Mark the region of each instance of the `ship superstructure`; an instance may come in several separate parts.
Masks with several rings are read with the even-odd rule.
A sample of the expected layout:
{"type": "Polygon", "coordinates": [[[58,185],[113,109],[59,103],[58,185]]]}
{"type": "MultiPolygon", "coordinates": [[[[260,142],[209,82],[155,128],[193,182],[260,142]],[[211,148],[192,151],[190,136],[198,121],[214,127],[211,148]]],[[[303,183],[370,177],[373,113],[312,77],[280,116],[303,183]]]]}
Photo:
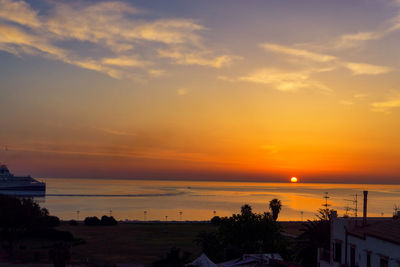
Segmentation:
{"type": "Polygon", "coordinates": [[[46,185],[45,182],[42,182],[38,181],[30,176],[15,176],[11,173],[10,172],[6,165],[2,164],[1,166],[0,164],[0,191],[35,191],[42,192],[44,193],[46,189],[46,185]]]}

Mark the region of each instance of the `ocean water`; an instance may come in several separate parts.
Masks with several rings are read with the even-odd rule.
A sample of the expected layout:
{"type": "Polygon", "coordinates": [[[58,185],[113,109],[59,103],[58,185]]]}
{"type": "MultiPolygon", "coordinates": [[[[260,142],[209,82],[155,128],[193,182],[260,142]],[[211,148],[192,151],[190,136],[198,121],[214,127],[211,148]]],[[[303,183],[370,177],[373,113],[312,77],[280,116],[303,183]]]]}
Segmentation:
{"type": "Polygon", "coordinates": [[[268,204],[271,199],[276,198],[280,199],[283,205],[279,220],[303,220],[315,218],[318,209],[323,208],[325,192],[328,192],[330,208],[337,209],[340,216],[346,213],[353,217],[355,205],[354,200],[356,193],[358,197],[358,216],[362,216],[363,196],[363,190],[368,190],[368,215],[376,217],[393,215],[394,205],[400,206],[400,185],[325,184],[309,183],[300,183],[296,184],[284,183],[228,182],[190,181],[104,180],[94,179],[45,179],[47,186],[47,193],[45,197],[37,199],[41,206],[46,207],[51,213],[64,219],[82,219],[88,216],[99,216],[111,214],[119,220],[194,220],[208,220],[215,215],[226,216],[240,212],[240,207],[244,204],[250,204],[255,212],[261,212],[268,211],[268,204]]]}

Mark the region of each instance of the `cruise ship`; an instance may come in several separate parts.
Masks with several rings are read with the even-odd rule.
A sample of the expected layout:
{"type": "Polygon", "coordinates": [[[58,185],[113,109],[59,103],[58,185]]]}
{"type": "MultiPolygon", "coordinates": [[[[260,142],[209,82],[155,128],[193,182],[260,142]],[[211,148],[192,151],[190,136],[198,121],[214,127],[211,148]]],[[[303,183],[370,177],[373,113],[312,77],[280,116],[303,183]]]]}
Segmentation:
{"type": "MultiPolygon", "coordinates": [[[[38,181],[30,176],[14,176],[9,170],[6,165],[2,164],[0,167],[0,191],[27,192],[39,192],[44,195],[46,188],[46,183],[38,181]]],[[[29,195],[29,193],[26,194],[29,195]]]]}

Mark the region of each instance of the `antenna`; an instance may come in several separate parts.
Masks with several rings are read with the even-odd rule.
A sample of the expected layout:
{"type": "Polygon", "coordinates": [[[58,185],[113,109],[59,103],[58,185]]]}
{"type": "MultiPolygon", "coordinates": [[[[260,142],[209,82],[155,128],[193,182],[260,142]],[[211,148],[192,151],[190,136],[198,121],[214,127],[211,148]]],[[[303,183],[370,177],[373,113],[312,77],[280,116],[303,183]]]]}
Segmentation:
{"type": "Polygon", "coordinates": [[[350,202],[355,206],[352,208],[347,206],[345,207],[346,213],[347,215],[347,211],[352,210],[350,211],[354,211],[354,217],[357,218],[358,214],[358,194],[354,194],[356,195],[353,195],[353,199],[352,200],[346,199],[344,200],[350,202]]]}
{"type": "Polygon", "coordinates": [[[395,204],[394,207],[394,214],[392,215],[396,216],[397,215],[399,210],[400,210],[400,207],[399,206],[395,204]]]}
{"type": "Polygon", "coordinates": [[[325,207],[325,209],[329,209],[327,208],[332,205],[328,204],[328,199],[331,197],[328,196],[328,192],[323,193],[326,195],[323,197],[325,200],[325,204],[323,204],[321,205],[325,207]]]}
{"type": "Polygon", "coordinates": [[[345,215],[348,216],[348,213],[351,209],[347,204],[344,208],[345,212],[345,215]]]}

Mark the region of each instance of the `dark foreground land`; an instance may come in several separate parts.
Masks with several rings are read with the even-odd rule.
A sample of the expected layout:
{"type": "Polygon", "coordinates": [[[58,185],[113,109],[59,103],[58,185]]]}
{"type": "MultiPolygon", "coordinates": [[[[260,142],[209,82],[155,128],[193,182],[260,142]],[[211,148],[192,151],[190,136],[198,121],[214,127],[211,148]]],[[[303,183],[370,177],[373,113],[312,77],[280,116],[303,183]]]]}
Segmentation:
{"type": "Polygon", "coordinates": [[[122,223],[116,226],[86,226],[82,224],[76,226],[72,226],[65,224],[59,227],[60,229],[70,231],[75,237],[85,239],[85,243],[71,248],[71,262],[81,263],[89,260],[89,262],[114,263],[138,263],[147,266],[156,260],[162,258],[174,246],[190,253],[195,257],[200,254],[200,248],[193,242],[200,231],[211,231],[216,229],[214,225],[203,223],[139,223],[122,223]]]}
{"type": "MultiPolygon", "coordinates": [[[[204,231],[213,231],[217,227],[208,223],[122,223],[116,226],[86,226],[82,224],[75,226],[71,226],[65,223],[58,229],[69,231],[77,238],[85,239],[85,243],[71,248],[71,262],[80,263],[88,261],[95,263],[135,263],[147,266],[153,262],[163,257],[173,247],[179,248],[192,254],[193,259],[197,257],[202,252],[194,241],[199,232],[204,231]]],[[[301,227],[301,223],[291,222],[282,222],[283,229],[291,235],[297,235],[301,227]]]]}
{"type": "MultiPolygon", "coordinates": [[[[55,229],[70,232],[78,242],[71,243],[70,253],[71,257],[69,263],[72,264],[83,264],[88,263],[93,266],[112,266],[116,263],[128,263],[149,266],[154,262],[164,257],[173,248],[180,248],[182,252],[188,252],[192,255],[190,259],[194,259],[201,254],[201,250],[195,241],[198,234],[203,231],[209,232],[217,230],[217,226],[207,223],[201,223],[197,222],[187,223],[121,223],[115,226],[86,226],[81,221],[78,225],[72,226],[67,222],[63,222],[55,229]]],[[[0,248],[0,262],[10,262],[22,264],[27,263],[51,263],[49,256],[49,250],[57,241],[48,241],[40,239],[27,239],[25,240],[20,240],[14,251],[14,259],[7,260],[6,252],[0,248]]],[[[296,222],[281,222],[283,231],[290,237],[295,237],[300,233],[299,229],[302,227],[302,223],[296,222]]]]}

